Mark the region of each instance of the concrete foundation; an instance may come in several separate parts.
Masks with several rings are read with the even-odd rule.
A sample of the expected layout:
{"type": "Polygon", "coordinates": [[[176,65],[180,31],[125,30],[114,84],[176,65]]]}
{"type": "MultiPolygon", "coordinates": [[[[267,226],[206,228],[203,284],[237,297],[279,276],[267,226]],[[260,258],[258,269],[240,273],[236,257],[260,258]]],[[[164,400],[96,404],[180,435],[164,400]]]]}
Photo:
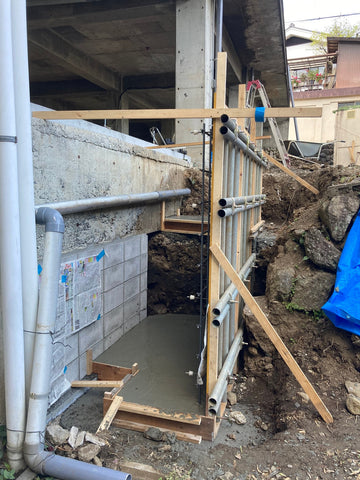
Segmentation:
{"type": "Polygon", "coordinates": [[[199,391],[196,385],[196,375],[192,376],[186,375],[187,371],[197,371],[198,333],[197,324],[199,320],[198,316],[166,314],[151,316],[131,330],[95,360],[100,362],[127,367],[136,362],[139,364],[139,373],[128,382],[121,393],[125,401],[152,406],[168,412],[191,413],[204,413],[204,407],[200,408],[198,401],[199,391]]]}

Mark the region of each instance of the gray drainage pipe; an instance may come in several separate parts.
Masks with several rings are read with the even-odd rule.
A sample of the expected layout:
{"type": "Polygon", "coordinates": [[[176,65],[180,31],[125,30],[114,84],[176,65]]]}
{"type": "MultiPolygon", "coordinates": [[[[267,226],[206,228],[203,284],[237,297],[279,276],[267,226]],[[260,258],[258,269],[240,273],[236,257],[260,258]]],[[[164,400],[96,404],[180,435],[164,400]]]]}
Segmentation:
{"type": "Polygon", "coordinates": [[[267,167],[267,163],[250,148],[227,127],[224,125],[220,127],[220,132],[227,141],[231,141],[238,148],[239,148],[249,155],[254,161],[258,163],[264,167],[267,167]]]}
{"type": "MultiPolygon", "coordinates": [[[[222,311],[231,299],[236,289],[235,285],[232,282],[227,288],[213,309],[213,314],[217,316],[221,315],[222,311]]],[[[256,254],[254,253],[250,255],[250,256],[239,271],[239,276],[242,280],[246,279],[250,272],[255,262],[256,258],[256,254]]],[[[220,326],[215,324],[214,324],[216,326],[220,326]]]]}
{"type": "Polygon", "coordinates": [[[71,214],[94,210],[124,206],[157,202],[185,195],[189,195],[192,191],[186,188],[184,189],[157,191],[147,193],[123,195],[117,196],[92,198],[46,204],[34,206],[36,210],[43,207],[55,209],[62,214],[71,214]]]}
{"type": "Polygon", "coordinates": [[[226,391],[227,385],[227,378],[231,375],[233,370],[240,351],[242,347],[243,339],[243,332],[240,328],[236,334],[226,359],[224,363],[214,388],[209,397],[209,413],[213,414],[217,414],[218,411],[221,404],[221,401],[226,391]]]}
{"type": "Polygon", "coordinates": [[[50,384],[52,349],[52,332],[54,331],[56,315],[60,264],[64,226],[64,222],[60,213],[50,208],[39,208],[36,214],[37,223],[45,225],[46,232],[42,274],[35,339],[34,355],[26,432],[24,446],[24,458],[28,466],[37,473],[65,480],[97,480],[101,479],[118,480],[131,480],[131,475],[105,468],[99,467],[68,458],[58,456],[54,453],[44,451],[44,433],[46,426],[46,417],[50,384]]]}

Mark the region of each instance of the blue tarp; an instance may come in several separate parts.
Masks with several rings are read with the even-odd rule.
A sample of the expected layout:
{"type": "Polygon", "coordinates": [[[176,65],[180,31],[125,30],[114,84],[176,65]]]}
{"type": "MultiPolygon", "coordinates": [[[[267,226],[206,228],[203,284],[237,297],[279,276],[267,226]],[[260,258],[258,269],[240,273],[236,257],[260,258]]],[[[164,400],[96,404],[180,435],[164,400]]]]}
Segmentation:
{"type": "Polygon", "coordinates": [[[360,210],[349,233],[338,264],[334,292],[330,298],[322,308],[323,311],[336,327],[346,330],[355,334],[360,335],[360,210]]]}

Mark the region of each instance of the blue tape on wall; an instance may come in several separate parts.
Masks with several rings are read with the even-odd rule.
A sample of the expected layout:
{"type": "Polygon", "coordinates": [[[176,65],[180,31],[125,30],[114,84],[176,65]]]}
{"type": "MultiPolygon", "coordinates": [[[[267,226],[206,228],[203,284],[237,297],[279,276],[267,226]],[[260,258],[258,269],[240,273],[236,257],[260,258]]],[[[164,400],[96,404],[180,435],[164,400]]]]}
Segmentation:
{"type": "Polygon", "coordinates": [[[255,120],[256,122],[260,122],[264,123],[265,119],[265,107],[259,107],[255,108],[255,120]]]}
{"type": "Polygon", "coordinates": [[[65,366],[63,372],[65,374],[67,370],[67,366],[65,366]]]}
{"type": "Polygon", "coordinates": [[[42,268],[40,264],[38,264],[38,275],[40,275],[42,271],[42,268]]]}
{"type": "Polygon", "coordinates": [[[100,320],[101,319],[101,315],[99,314],[97,318],[97,320],[100,320]]]}
{"type": "Polygon", "coordinates": [[[100,260],[105,254],[104,248],[96,257],[97,262],[100,261],[100,260]]]}

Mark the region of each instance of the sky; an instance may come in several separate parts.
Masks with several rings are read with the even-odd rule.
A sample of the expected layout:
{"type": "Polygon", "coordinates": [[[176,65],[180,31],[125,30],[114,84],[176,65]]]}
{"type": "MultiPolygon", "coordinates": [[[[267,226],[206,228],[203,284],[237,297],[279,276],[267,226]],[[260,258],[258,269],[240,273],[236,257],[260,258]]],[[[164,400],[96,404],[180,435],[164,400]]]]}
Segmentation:
{"type": "Polygon", "coordinates": [[[289,23],[293,23],[298,27],[311,30],[322,31],[327,27],[333,25],[334,20],[340,20],[332,18],[331,19],[301,22],[298,20],[307,19],[311,19],[335,15],[342,15],[354,13],[359,13],[358,15],[343,17],[342,18],[347,20],[351,25],[360,23],[360,1],[358,0],[283,0],[285,21],[285,28],[289,27],[289,23]]]}

